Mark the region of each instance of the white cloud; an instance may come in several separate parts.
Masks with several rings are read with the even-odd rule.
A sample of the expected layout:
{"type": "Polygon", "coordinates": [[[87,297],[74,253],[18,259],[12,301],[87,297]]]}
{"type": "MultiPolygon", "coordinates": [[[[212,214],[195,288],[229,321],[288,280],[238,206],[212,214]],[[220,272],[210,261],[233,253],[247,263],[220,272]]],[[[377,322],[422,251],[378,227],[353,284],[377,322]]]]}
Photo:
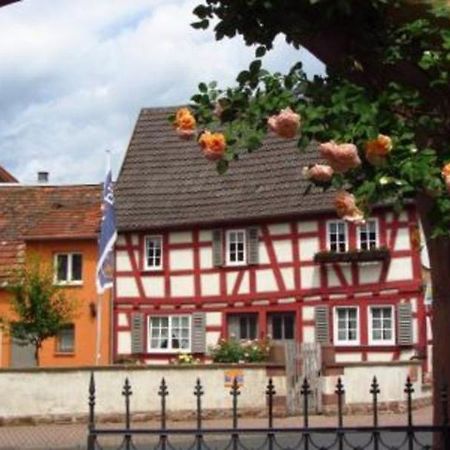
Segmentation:
{"type": "MultiPolygon", "coordinates": [[[[0,10],[0,162],[23,182],[34,182],[37,170],[48,170],[52,182],[99,182],[104,174],[105,149],[112,149],[114,170],[118,170],[139,111],[141,107],[180,104],[188,101],[199,81],[216,79],[223,85],[232,84],[237,72],[250,62],[254,53],[238,39],[215,42],[212,32],[195,31],[188,25],[193,19],[191,12],[198,0],[68,0],[25,0],[0,10]]],[[[273,70],[285,70],[298,58],[299,53],[283,44],[281,40],[263,63],[273,70]]],[[[302,51],[302,58],[311,71],[321,71],[320,64],[302,51]]]]}

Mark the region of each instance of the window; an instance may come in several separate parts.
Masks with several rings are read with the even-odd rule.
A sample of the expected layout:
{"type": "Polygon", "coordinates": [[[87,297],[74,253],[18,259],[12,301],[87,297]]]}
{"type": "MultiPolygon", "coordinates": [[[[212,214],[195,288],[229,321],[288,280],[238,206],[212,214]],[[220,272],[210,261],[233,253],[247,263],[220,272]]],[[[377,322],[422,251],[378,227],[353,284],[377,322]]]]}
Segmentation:
{"type": "Polygon", "coordinates": [[[152,352],[177,351],[189,352],[191,348],[191,320],[190,316],[154,316],[149,318],[149,351],[152,352]]]}
{"type": "Polygon", "coordinates": [[[245,230],[228,230],[227,233],[226,246],[227,250],[226,252],[228,265],[241,265],[246,264],[246,234],[245,230]]]}
{"type": "Polygon", "coordinates": [[[162,269],[162,236],[149,236],[145,238],[145,264],[144,262],[145,269],[162,269]]]}
{"type": "Polygon", "coordinates": [[[358,308],[350,307],[340,307],[335,309],[335,315],[334,338],[335,344],[344,345],[359,345],[359,329],[358,325],[359,319],[359,315],[358,308]]]}
{"type": "Polygon", "coordinates": [[[252,340],[258,337],[258,314],[240,314],[238,315],[230,315],[228,318],[228,331],[229,337],[234,338],[241,340],[252,340]]]}
{"type": "Polygon", "coordinates": [[[328,237],[328,247],[330,251],[339,252],[346,252],[348,248],[347,239],[347,224],[343,221],[331,221],[327,223],[328,227],[327,233],[328,237]]]}
{"type": "Polygon", "coordinates": [[[370,317],[369,318],[369,344],[394,345],[395,341],[394,333],[393,310],[393,306],[384,306],[382,307],[370,307],[369,310],[370,317]]]}
{"type": "Polygon", "coordinates": [[[361,225],[357,228],[358,236],[359,248],[362,250],[368,250],[373,249],[378,247],[378,223],[376,219],[368,219],[365,224],[361,225]]]}
{"type": "Polygon", "coordinates": [[[56,336],[56,351],[59,353],[73,353],[75,348],[75,328],[73,324],[69,324],[60,329],[56,336]]]}
{"type": "Polygon", "coordinates": [[[287,313],[283,314],[273,314],[269,316],[269,320],[271,332],[272,339],[277,340],[290,340],[294,339],[294,328],[295,314],[291,313],[287,313]]]}
{"type": "Polygon", "coordinates": [[[55,255],[55,277],[57,283],[72,283],[74,284],[82,282],[82,254],[78,253],[63,253],[55,255]]]}

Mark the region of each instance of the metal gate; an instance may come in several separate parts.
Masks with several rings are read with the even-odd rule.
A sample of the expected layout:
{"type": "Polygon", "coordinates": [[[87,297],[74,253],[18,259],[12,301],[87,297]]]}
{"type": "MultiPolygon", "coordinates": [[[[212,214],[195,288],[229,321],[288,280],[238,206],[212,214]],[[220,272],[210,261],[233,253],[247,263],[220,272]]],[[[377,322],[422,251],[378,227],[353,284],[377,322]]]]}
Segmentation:
{"type": "Polygon", "coordinates": [[[301,390],[304,379],[308,379],[310,392],[309,412],[314,413],[322,413],[321,380],[320,376],[321,362],[321,348],[320,344],[314,343],[306,343],[300,344],[292,341],[285,343],[285,359],[287,387],[287,409],[289,414],[296,414],[300,413],[302,407],[301,402],[301,390]]]}

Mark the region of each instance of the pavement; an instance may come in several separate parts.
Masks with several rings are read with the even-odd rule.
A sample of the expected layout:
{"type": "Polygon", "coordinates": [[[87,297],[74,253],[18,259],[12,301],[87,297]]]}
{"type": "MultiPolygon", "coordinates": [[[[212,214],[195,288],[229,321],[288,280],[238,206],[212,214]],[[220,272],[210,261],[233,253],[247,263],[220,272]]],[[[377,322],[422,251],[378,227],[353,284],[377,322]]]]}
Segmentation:
{"type": "MultiPolygon", "coordinates": [[[[87,428],[86,424],[56,424],[54,425],[38,425],[4,426],[0,427],[0,450],[80,450],[86,448],[87,428]]],[[[406,414],[379,414],[379,425],[386,426],[406,425],[406,414]]],[[[335,427],[337,423],[337,416],[312,415],[310,418],[309,427],[335,427]]],[[[350,427],[357,426],[371,426],[373,419],[371,415],[350,415],[344,417],[344,426],[350,427]]],[[[413,411],[413,424],[418,425],[430,425],[432,418],[432,407],[426,407],[413,411]]],[[[303,427],[303,417],[299,416],[274,418],[274,427],[282,428],[303,427]]],[[[239,428],[267,428],[267,418],[239,418],[239,428]]],[[[221,419],[204,420],[203,428],[231,428],[231,418],[221,419]]],[[[117,437],[101,437],[101,448],[118,448],[122,440],[117,437]]],[[[195,428],[195,421],[178,421],[174,422],[168,421],[167,428],[179,429],[195,428]]],[[[131,427],[159,429],[159,421],[134,422],[131,427]]],[[[99,424],[98,428],[121,428],[124,424],[99,424]]],[[[226,436],[222,436],[223,441],[226,436]]]]}

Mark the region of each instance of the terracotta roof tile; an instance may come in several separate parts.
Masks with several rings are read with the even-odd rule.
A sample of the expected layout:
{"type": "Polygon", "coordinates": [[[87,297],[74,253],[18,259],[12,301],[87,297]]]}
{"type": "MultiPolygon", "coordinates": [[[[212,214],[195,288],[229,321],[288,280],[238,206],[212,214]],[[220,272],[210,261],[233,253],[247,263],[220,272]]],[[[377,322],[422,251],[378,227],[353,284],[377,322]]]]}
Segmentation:
{"type": "Polygon", "coordinates": [[[314,188],[308,195],[303,195],[308,184],[302,177],[301,168],[318,160],[317,151],[299,152],[293,140],[282,140],[274,137],[268,138],[265,146],[255,153],[243,155],[239,161],[232,162],[226,175],[219,176],[213,163],[207,161],[202,155],[197,144],[180,140],[166,119],[175,108],[153,108],[141,110],[116,186],[116,203],[118,228],[122,230],[168,227],[176,227],[244,220],[248,221],[271,217],[301,215],[332,210],[332,194],[314,188]]]}
{"type": "Polygon", "coordinates": [[[0,183],[17,183],[18,181],[14,176],[9,173],[6,169],[1,166],[0,167],[0,183]]]}
{"type": "Polygon", "coordinates": [[[25,186],[21,185],[13,186],[4,186],[0,185],[0,280],[6,277],[9,270],[17,264],[21,257],[27,240],[46,239],[59,239],[96,238],[100,223],[101,213],[101,185],[47,186],[25,186]]]}

